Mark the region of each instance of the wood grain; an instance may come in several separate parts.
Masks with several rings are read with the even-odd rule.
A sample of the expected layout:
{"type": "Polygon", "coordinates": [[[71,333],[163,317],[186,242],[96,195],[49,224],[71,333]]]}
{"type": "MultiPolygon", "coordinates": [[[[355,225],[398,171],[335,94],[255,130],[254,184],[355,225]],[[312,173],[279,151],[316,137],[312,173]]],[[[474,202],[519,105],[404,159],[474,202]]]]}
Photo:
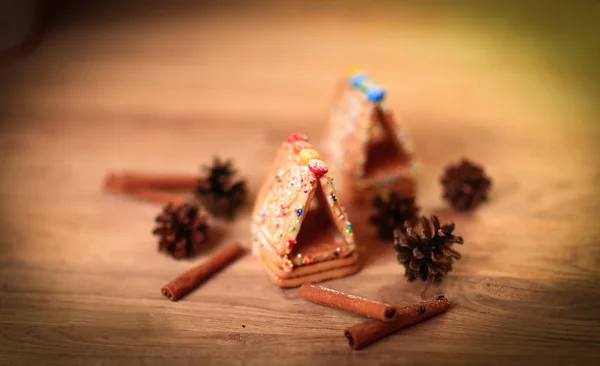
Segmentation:
{"type": "MultiPolygon", "coordinates": [[[[2,65],[0,72],[0,162],[2,178],[0,214],[0,364],[113,365],[309,364],[318,365],[444,364],[448,365],[519,364],[580,365],[600,362],[600,229],[598,225],[600,172],[598,78],[578,61],[596,54],[597,47],[574,52],[566,35],[577,34],[566,21],[535,31],[495,8],[496,22],[458,6],[454,8],[377,3],[370,8],[356,3],[288,2],[279,5],[199,3],[193,6],[132,2],[107,2],[100,8],[83,8],[59,21],[34,52],[2,65]],[[443,291],[455,305],[449,312],[382,340],[360,351],[350,351],[342,331],[362,318],[301,300],[297,289],[281,290],[272,284],[253,257],[245,256],[176,304],[163,299],[161,285],[234,240],[249,244],[249,209],[234,223],[215,222],[220,234],[198,259],[178,262],[158,252],[150,227],[159,207],[102,192],[103,176],[110,170],[135,170],[194,174],[216,154],[233,158],[255,194],[278,146],[289,132],[305,132],[316,142],[322,138],[335,83],[346,67],[361,64],[388,88],[390,106],[407,121],[423,168],[419,178],[418,202],[424,212],[457,222],[457,233],[465,238],[463,257],[444,284],[424,290],[423,284],[406,282],[389,244],[377,242],[364,210],[349,208],[365,268],[353,277],[326,282],[328,287],[400,306],[443,291]],[[490,202],[471,214],[455,214],[440,198],[439,176],[444,164],[466,155],[484,165],[494,180],[490,202]]],[[[599,24],[594,1],[589,3],[582,31],[599,24]]],[[[516,1],[505,9],[520,9],[516,1]]]]}

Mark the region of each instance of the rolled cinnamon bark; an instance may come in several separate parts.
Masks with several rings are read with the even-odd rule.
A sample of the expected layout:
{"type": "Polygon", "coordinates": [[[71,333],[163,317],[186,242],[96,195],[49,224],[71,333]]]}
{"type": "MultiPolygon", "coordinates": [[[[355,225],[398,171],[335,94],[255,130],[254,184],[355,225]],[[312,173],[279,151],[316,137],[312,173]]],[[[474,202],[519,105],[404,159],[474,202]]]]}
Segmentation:
{"type": "Polygon", "coordinates": [[[144,187],[162,189],[170,189],[175,190],[182,189],[194,189],[198,186],[199,178],[190,175],[174,174],[154,174],[128,171],[116,174],[110,174],[106,180],[107,184],[113,184],[117,183],[118,186],[127,187],[144,187]]]}
{"type": "Polygon", "coordinates": [[[301,286],[300,290],[300,294],[303,298],[316,303],[336,308],[357,314],[362,315],[385,322],[392,321],[396,315],[396,308],[391,305],[347,294],[321,286],[306,283],[301,286]]]}
{"type": "Polygon", "coordinates": [[[426,300],[403,308],[398,309],[396,317],[394,321],[386,323],[375,320],[369,320],[345,329],[344,333],[349,342],[350,347],[355,350],[359,349],[391,333],[414,324],[445,311],[450,307],[450,303],[442,294],[426,300]]]}
{"type": "Polygon", "coordinates": [[[150,188],[128,188],[120,192],[129,196],[145,201],[159,203],[165,205],[170,203],[174,205],[179,205],[184,203],[188,201],[186,198],[178,195],[167,192],[157,190],[150,188]]]}
{"type": "Polygon", "coordinates": [[[106,176],[104,183],[104,187],[107,191],[114,192],[122,192],[127,186],[127,182],[120,175],[113,173],[111,173],[106,176]]]}
{"type": "Polygon", "coordinates": [[[245,250],[239,243],[235,243],[215,255],[203,263],[187,271],[161,288],[161,293],[166,297],[172,301],[176,301],[200,285],[205,280],[242,254],[245,250]]]}
{"type": "Polygon", "coordinates": [[[127,176],[116,174],[109,174],[105,180],[105,189],[110,192],[125,194],[144,201],[155,202],[165,205],[171,203],[175,205],[181,204],[187,202],[186,198],[169,192],[159,190],[159,189],[142,184],[140,180],[134,179],[130,180],[127,176]]]}

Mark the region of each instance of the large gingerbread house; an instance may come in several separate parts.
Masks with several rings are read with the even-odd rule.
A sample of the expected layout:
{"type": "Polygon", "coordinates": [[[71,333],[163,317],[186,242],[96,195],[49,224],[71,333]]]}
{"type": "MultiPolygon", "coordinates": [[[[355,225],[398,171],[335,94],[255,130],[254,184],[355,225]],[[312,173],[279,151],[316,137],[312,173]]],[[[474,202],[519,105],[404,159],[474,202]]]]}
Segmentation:
{"type": "Polygon", "coordinates": [[[414,158],[412,143],[408,136],[405,126],[401,125],[385,102],[385,89],[371,81],[365,73],[355,72],[342,80],[337,91],[330,118],[330,125],[327,148],[333,173],[340,179],[338,189],[346,201],[357,203],[372,199],[375,195],[396,192],[406,196],[415,196],[415,188],[414,173],[417,168],[414,158]]]}
{"type": "Polygon", "coordinates": [[[306,282],[315,283],[352,274],[359,270],[353,235],[353,228],[344,209],[340,204],[334,186],[334,179],[329,176],[327,167],[318,154],[311,146],[305,136],[293,133],[281,146],[276,155],[275,160],[258,194],[253,212],[252,224],[253,246],[254,253],[260,257],[262,264],[272,281],[280,287],[297,287],[306,282]]]}

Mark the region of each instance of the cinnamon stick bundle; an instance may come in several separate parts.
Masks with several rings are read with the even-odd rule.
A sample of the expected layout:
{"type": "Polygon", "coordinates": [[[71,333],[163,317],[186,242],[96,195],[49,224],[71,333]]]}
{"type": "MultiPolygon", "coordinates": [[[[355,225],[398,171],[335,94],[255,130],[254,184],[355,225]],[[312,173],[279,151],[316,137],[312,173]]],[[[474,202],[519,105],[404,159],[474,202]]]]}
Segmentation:
{"type": "Polygon", "coordinates": [[[215,255],[203,263],[187,271],[161,288],[161,293],[166,297],[172,301],[176,301],[200,285],[205,280],[241,255],[245,250],[239,243],[235,243],[215,255]]]}
{"type": "Polygon", "coordinates": [[[396,309],[394,306],[356,296],[347,294],[321,286],[305,283],[300,288],[300,294],[303,298],[313,302],[365,316],[385,322],[392,321],[396,315],[396,309]]]}
{"type": "Polygon", "coordinates": [[[344,332],[351,348],[355,350],[359,349],[381,338],[398,330],[420,322],[428,318],[446,311],[450,306],[450,302],[446,299],[444,295],[439,295],[427,300],[419,302],[397,310],[397,317],[391,322],[385,323],[377,320],[371,319],[348,328],[344,332]]]}

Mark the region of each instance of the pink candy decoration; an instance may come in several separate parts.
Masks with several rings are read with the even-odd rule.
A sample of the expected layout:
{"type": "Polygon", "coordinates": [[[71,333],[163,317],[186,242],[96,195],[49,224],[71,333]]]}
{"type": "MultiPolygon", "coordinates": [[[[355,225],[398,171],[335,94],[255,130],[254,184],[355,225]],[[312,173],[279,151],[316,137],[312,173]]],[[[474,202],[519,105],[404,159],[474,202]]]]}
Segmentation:
{"type": "Polygon", "coordinates": [[[328,171],[327,165],[321,160],[317,159],[313,159],[308,162],[308,167],[311,172],[318,176],[325,175],[328,171]]]}
{"type": "Polygon", "coordinates": [[[298,133],[291,133],[287,138],[287,142],[289,143],[293,143],[297,141],[308,141],[308,137],[302,134],[298,133]]]}

